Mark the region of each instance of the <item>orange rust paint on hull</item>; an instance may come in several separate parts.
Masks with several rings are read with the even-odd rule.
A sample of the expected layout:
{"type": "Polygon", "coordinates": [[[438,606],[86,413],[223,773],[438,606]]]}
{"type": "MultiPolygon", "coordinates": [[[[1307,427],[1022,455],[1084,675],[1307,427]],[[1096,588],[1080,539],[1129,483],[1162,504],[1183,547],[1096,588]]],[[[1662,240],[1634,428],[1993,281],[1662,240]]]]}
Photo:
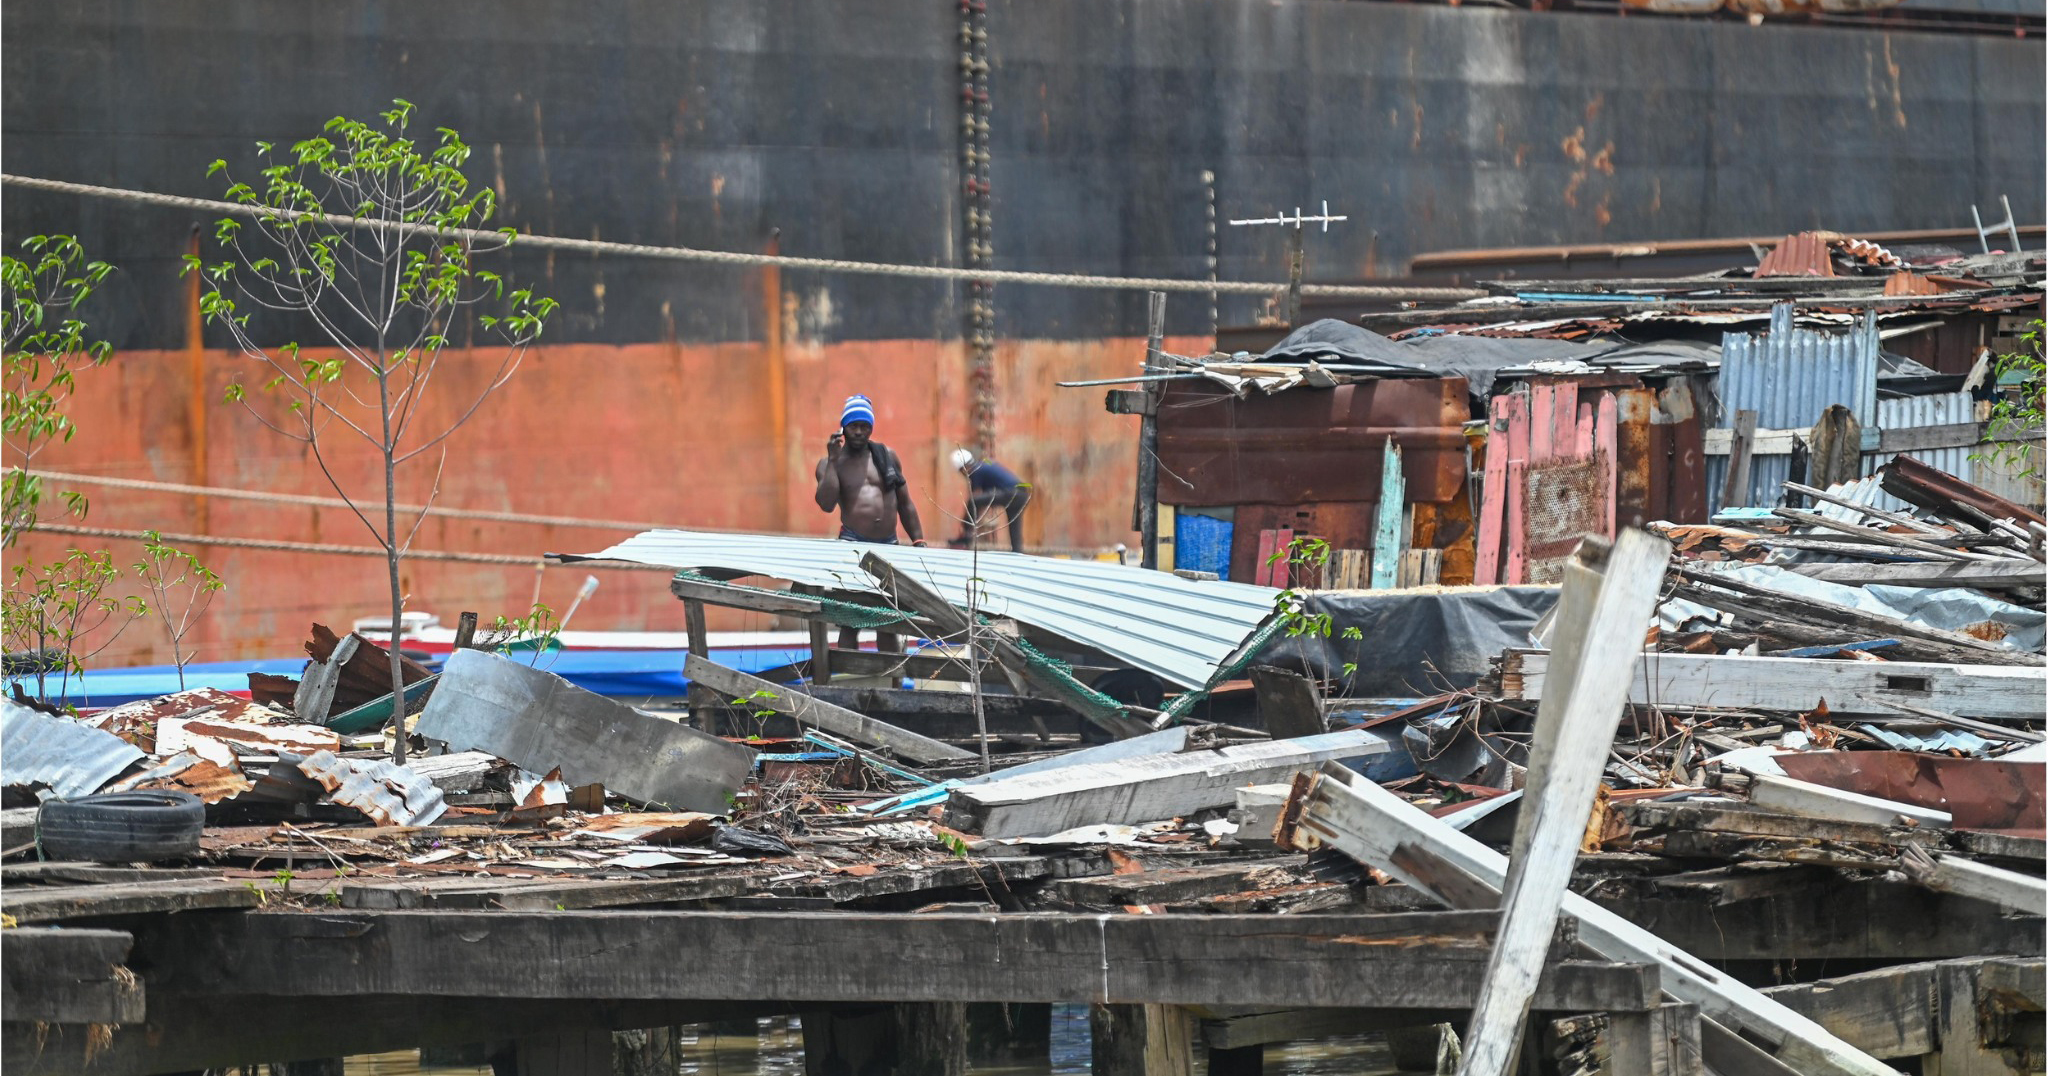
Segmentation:
{"type": "MultiPolygon", "coordinates": [[[[971,439],[967,351],[958,341],[886,340],[810,345],[784,340],[788,426],[780,445],[765,406],[772,390],[762,344],[550,345],[534,350],[508,384],[438,452],[400,468],[400,501],[419,503],[438,482],[437,506],[731,529],[834,534],[837,520],[813,504],[811,473],[847,394],[865,392],[879,408],[877,437],[899,451],[930,538],[954,534],[967,487],[945,464],[946,453],[971,439]],[[777,474],[794,458],[801,473],[777,474]]],[[[49,470],[296,494],[333,495],[309,451],[262,428],[240,405],[220,403],[230,376],[260,382],[252,363],[226,352],[205,352],[204,413],[181,405],[194,393],[192,351],[123,351],[105,367],[81,373],[72,411],[80,435],[38,457],[49,470]],[[198,422],[206,423],[205,458],[191,456],[198,422]]],[[[999,346],[998,458],[1038,487],[1025,531],[1034,547],[1093,549],[1128,541],[1136,418],[1105,413],[1100,388],[1059,389],[1054,381],[1130,375],[1140,362],[1143,340],[1007,341],[999,346]]],[[[313,620],[340,626],[383,607],[383,575],[375,559],[210,546],[194,551],[228,583],[185,642],[201,661],[294,654],[313,620]]],[[[449,623],[465,608],[491,617],[524,613],[534,590],[532,567],[408,562],[409,608],[432,611],[449,623]]],[[[616,528],[506,524],[430,516],[414,538],[413,548],[528,555],[593,551],[628,535],[616,528]]],[[[372,535],[347,511],[214,498],[203,522],[217,536],[370,545],[372,535]]],[[[682,610],[655,573],[611,573],[574,619],[578,630],[683,630],[682,610]]],[[[194,534],[203,523],[194,497],[89,487],[92,526],[194,534]]],[[[447,354],[417,429],[441,429],[498,369],[497,352],[447,354]]],[[[346,489],[377,503],[381,470],[373,447],[333,425],[323,452],[346,489]]],[[[99,668],[170,661],[161,628],[138,622],[96,657],[99,668]]],[[[560,611],[569,605],[584,573],[573,569],[546,572],[540,599],[560,611]]],[[[73,543],[61,535],[29,535],[11,557],[48,561],[73,543]]],[[[139,543],[126,539],[78,539],[125,565],[140,557],[139,543]]],[[[716,630],[772,630],[772,618],[729,612],[711,623],[716,630]]],[[[1169,339],[1171,351],[1200,353],[1208,340],[1169,339]]]]}

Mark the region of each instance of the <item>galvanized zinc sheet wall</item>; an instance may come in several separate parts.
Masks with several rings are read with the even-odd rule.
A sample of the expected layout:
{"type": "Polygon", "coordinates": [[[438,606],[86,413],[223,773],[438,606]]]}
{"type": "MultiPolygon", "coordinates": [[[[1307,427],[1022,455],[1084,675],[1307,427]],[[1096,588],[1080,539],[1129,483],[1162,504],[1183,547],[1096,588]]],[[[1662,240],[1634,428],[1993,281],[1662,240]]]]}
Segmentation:
{"type": "MultiPolygon", "coordinates": [[[[1810,429],[1827,407],[1837,404],[1847,406],[1864,429],[1875,429],[1877,416],[1876,383],[1879,343],[1874,314],[1867,311],[1859,327],[1843,334],[1796,327],[1791,303],[1774,306],[1768,332],[1754,336],[1741,333],[1724,334],[1719,375],[1720,427],[1733,428],[1739,410],[1756,410],[1758,429],[1810,429]]],[[[1755,455],[1751,458],[1748,506],[1772,506],[1781,503],[1782,483],[1790,477],[1790,454],[1755,455]]],[[[1708,461],[1707,491],[1710,511],[1719,509],[1730,457],[1713,455],[1708,461]]]]}
{"type": "MultiPolygon", "coordinates": [[[[1976,402],[1967,392],[1879,400],[1877,407],[1878,425],[1883,431],[1962,424],[1975,421],[1976,402]]],[[[1974,446],[1909,451],[1905,454],[1941,470],[1967,480],[1972,479],[1974,446]]],[[[1910,508],[1904,502],[1880,491],[1869,503],[1875,508],[1902,512],[1910,508]]],[[[1891,457],[1888,453],[1877,452],[1864,454],[1862,472],[1873,475],[1891,457]]]]}

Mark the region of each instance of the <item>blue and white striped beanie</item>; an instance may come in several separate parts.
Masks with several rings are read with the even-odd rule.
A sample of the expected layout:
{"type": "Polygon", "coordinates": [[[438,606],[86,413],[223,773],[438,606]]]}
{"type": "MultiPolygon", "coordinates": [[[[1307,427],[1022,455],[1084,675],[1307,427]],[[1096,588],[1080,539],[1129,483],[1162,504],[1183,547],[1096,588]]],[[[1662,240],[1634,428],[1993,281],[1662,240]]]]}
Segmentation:
{"type": "Polygon", "coordinates": [[[856,394],[851,396],[845,401],[840,418],[840,424],[842,428],[847,424],[858,421],[867,423],[872,427],[875,423],[875,411],[871,401],[864,395],[856,394]]]}

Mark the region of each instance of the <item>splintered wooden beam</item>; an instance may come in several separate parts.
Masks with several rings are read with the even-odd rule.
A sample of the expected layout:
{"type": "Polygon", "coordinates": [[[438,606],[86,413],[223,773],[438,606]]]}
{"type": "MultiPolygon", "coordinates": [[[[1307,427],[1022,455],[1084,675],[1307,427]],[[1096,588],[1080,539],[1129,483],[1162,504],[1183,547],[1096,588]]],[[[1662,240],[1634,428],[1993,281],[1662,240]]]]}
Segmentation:
{"type": "Polygon", "coordinates": [[[0,890],[0,911],[23,923],[40,923],[109,916],[257,907],[266,899],[266,894],[247,882],[218,879],[138,882],[48,887],[13,885],[0,890]]]}
{"type": "MultiPolygon", "coordinates": [[[[1149,725],[1129,715],[1122,706],[1104,703],[1072,677],[1057,676],[1032,663],[1017,643],[994,632],[983,632],[981,641],[1014,684],[1029,684],[1043,694],[1067,704],[1091,722],[1120,738],[1142,735],[1152,730],[1149,725]]],[[[861,564],[900,608],[913,611],[934,622],[950,640],[966,642],[969,624],[967,618],[952,603],[924,583],[899,570],[879,556],[871,552],[862,557],[861,564]]]]}
{"type": "Polygon", "coordinates": [[[1510,867],[1502,892],[1504,919],[1501,940],[1491,956],[1458,1071],[1461,1076],[1505,1076],[1517,1058],[1530,999],[1545,958],[1545,941],[1554,931],[1614,735],[1629,699],[1629,686],[1651,622],[1670,549],[1662,540],[1629,528],[1609,548],[1588,541],[1565,566],[1553,637],[1551,689],[1540,704],[1531,743],[1527,787],[1519,812],[1510,867]]]}
{"type": "Polygon", "coordinates": [[[684,673],[689,680],[724,694],[729,699],[740,699],[743,707],[774,711],[866,745],[884,748],[914,762],[934,762],[975,758],[974,753],[896,727],[774,683],[717,664],[696,654],[687,655],[684,673]]]}
{"type": "MultiPolygon", "coordinates": [[[[1754,1039],[1795,1071],[1820,1076],[1896,1076],[1896,1072],[1804,1017],[1631,922],[1573,893],[1563,896],[1562,911],[1577,922],[1580,941],[1592,951],[1613,960],[1654,962],[1663,970],[1663,989],[1676,1000],[1699,1006],[1708,1064],[1715,1065],[1715,1051],[1754,1039]],[[1738,1033],[1719,1039],[1716,1027],[1738,1033]]],[[[1319,774],[1300,777],[1283,823],[1283,843],[1302,850],[1328,846],[1451,904],[1455,899],[1402,868],[1397,851],[1404,843],[1424,846],[1496,894],[1507,878],[1508,859],[1356,773],[1340,766],[1325,766],[1319,774]]]]}
{"type": "MultiPolygon", "coordinates": [[[[1487,913],[1275,916],[1133,916],[649,911],[634,912],[260,912],[165,923],[138,938],[136,954],[152,968],[151,989],[178,993],[345,997],[362,994],[578,999],[619,998],[832,1002],[921,1001],[1202,1004],[1451,1009],[1469,1008],[1498,917],[1487,913]],[[263,955],[261,959],[222,959],[234,953],[263,955]]],[[[1552,1011],[1643,1010],[1657,1003],[1658,977],[1654,968],[1574,961],[1561,935],[1539,994],[1539,1007],[1552,1011]]]]}

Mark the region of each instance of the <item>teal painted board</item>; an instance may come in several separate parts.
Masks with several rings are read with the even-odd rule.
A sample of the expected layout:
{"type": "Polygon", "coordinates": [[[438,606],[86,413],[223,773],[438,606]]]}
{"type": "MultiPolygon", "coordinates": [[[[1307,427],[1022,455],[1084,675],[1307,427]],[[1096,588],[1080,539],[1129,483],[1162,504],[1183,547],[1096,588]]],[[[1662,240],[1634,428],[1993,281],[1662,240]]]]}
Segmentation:
{"type": "Polygon", "coordinates": [[[1406,500],[1401,450],[1390,436],[1385,442],[1381,492],[1378,502],[1372,554],[1370,590],[1393,589],[1397,586],[1402,551],[1405,541],[1400,529],[1406,500]]]}

